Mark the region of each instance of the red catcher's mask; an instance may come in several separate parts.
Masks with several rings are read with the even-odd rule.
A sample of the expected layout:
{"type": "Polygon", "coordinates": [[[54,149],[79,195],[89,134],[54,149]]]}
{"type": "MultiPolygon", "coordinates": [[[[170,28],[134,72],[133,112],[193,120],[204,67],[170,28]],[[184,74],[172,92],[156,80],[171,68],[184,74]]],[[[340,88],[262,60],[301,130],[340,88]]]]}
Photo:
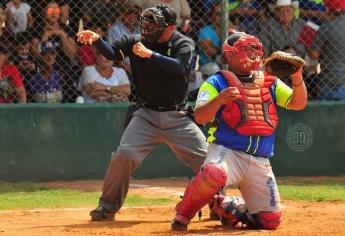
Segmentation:
{"type": "MultiPolygon", "coordinates": [[[[236,36],[230,35],[224,43],[223,48],[224,56],[228,53],[235,55],[236,60],[239,60],[239,65],[243,68],[235,68],[240,71],[244,71],[248,72],[248,75],[252,71],[258,71],[263,54],[263,47],[258,38],[241,32],[235,32],[236,36]],[[235,42],[234,38],[237,39],[235,42]]],[[[228,57],[224,57],[229,65],[228,57]]]]}

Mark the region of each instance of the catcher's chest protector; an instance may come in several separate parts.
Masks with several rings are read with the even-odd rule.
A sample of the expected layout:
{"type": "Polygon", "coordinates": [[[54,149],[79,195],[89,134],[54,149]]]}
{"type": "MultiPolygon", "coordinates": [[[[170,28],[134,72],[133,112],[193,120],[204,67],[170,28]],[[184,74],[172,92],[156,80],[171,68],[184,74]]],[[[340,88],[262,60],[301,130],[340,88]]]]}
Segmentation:
{"type": "Polygon", "coordinates": [[[222,114],[222,119],[232,128],[242,135],[251,136],[268,136],[273,134],[278,124],[278,115],[270,92],[270,88],[275,81],[277,77],[265,75],[262,71],[255,75],[255,80],[251,83],[243,83],[238,79],[236,75],[229,71],[223,71],[220,72],[226,79],[228,81],[229,87],[236,87],[240,92],[241,98],[226,105],[222,114]]]}

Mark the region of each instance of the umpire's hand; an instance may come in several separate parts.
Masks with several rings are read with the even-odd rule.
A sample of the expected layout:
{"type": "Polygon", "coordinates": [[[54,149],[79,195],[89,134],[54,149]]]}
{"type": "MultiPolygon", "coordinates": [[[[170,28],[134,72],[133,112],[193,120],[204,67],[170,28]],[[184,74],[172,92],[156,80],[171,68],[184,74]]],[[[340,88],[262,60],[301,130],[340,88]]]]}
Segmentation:
{"type": "Polygon", "coordinates": [[[151,57],[153,52],[149,49],[148,49],[140,42],[139,42],[135,44],[132,49],[133,53],[138,56],[142,58],[149,58],[151,57]]]}
{"type": "Polygon", "coordinates": [[[94,32],[89,30],[84,30],[86,31],[81,31],[76,34],[77,38],[78,36],[77,41],[80,42],[82,44],[88,45],[92,45],[93,43],[93,42],[97,41],[100,37],[97,33],[94,32]]]}

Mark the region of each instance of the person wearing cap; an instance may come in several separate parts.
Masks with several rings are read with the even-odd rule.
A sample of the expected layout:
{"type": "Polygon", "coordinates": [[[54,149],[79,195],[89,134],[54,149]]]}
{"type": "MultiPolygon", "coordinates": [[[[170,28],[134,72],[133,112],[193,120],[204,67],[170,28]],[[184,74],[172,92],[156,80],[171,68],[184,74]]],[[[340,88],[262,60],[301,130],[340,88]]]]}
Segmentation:
{"type": "Polygon", "coordinates": [[[298,6],[298,1],[284,0],[277,0],[276,4],[273,7],[275,16],[267,21],[262,23],[260,31],[258,36],[263,45],[264,49],[264,56],[266,57],[272,54],[273,52],[285,49],[287,51],[292,51],[299,56],[304,57],[305,53],[305,46],[301,43],[298,42],[298,38],[303,29],[305,22],[302,18],[296,19],[294,13],[298,6]]]}
{"type": "Polygon", "coordinates": [[[233,32],[226,40],[223,45],[223,60],[229,65],[230,71],[223,70],[208,78],[200,87],[196,103],[195,114],[195,119],[198,124],[210,123],[208,142],[210,142],[206,159],[200,171],[187,187],[182,199],[176,206],[176,213],[171,226],[173,230],[186,231],[190,221],[201,208],[207,204],[210,198],[214,198],[212,206],[214,210],[221,218],[223,224],[235,227],[246,225],[251,228],[274,230],[279,226],[281,220],[280,199],[276,182],[270,163],[270,159],[273,155],[275,132],[279,121],[276,105],[287,109],[298,110],[304,109],[307,103],[307,93],[302,76],[302,67],[290,77],[294,88],[291,89],[277,78],[259,70],[263,54],[262,44],[256,37],[240,32],[233,32]],[[219,190],[230,185],[240,188],[242,196],[224,196],[219,194],[219,190]]]}
{"type": "Polygon", "coordinates": [[[82,31],[77,34],[78,41],[83,44],[93,44],[100,53],[110,60],[121,60],[125,57],[129,56],[133,79],[133,84],[136,90],[136,109],[122,137],[116,152],[114,152],[105,177],[101,196],[99,200],[99,207],[90,212],[92,221],[113,220],[116,212],[122,207],[129,188],[129,177],[157,145],[164,143],[168,145],[179,159],[197,173],[205,158],[207,146],[206,138],[200,129],[193,121],[187,111],[188,106],[187,101],[188,76],[190,72],[190,65],[195,47],[193,40],[176,31],[176,11],[170,6],[157,5],[142,11],[140,18],[141,34],[124,36],[114,41],[111,45],[102,40],[97,34],[91,31],[82,31]]]}
{"type": "Polygon", "coordinates": [[[324,4],[327,9],[333,13],[333,20],[323,23],[318,31],[314,42],[308,54],[310,58],[315,60],[318,59],[321,66],[321,73],[318,75],[320,83],[319,88],[319,99],[328,100],[345,100],[345,57],[344,59],[345,51],[345,36],[343,31],[345,23],[345,0],[324,0],[324,4]]]}
{"type": "Polygon", "coordinates": [[[57,52],[56,48],[57,46],[54,41],[48,41],[40,43],[39,50],[42,58],[38,62],[38,67],[35,74],[29,81],[29,93],[34,103],[61,103],[63,98],[62,94],[63,78],[59,69],[55,67],[57,60],[57,52]]]}
{"type": "Polygon", "coordinates": [[[75,81],[79,78],[78,69],[74,64],[74,60],[77,54],[77,48],[75,40],[73,38],[74,34],[70,26],[60,24],[62,9],[55,1],[49,1],[45,7],[41,8],[43,17],[42,21],[38,22],[37,23],[32,31],[33,40],[32,41],[32,53],[36,60],[41,60],[41,55],[39,49],[39,45],[45,42],[55,42],[57,55],[56,60],[56,66],[62,75],[64,80],[63,87],[63,92],[64,102],[74,102],[77,95],[77,90],[75,87],[75,81]]]}
{"type": "Polygon", "coordinates": [[[200,71],[196,71],[193,73],[195,73],[193,77],[191,77],[191,79],[195,79],[189,82],[189,86],[188,90],[189,90],[188,100],[194,102],[196,101],[197,95],[200,87],[203,82],[209,77],[215,74],[220,70],[219,64],[212,62],[206,64],[201,67],[200,71]]]}

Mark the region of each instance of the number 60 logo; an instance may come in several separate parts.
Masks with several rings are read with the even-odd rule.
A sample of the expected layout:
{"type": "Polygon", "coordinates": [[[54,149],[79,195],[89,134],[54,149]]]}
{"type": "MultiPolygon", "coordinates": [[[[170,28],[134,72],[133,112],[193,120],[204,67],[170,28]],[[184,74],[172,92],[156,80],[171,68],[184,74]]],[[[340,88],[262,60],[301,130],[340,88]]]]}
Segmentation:
{"type": "Polygon", "coordinates": [[[288,130],[286,137],[286,141],[290,149],[297,152],[301,152],[305,151],[310,148],[313,142],[313,134],[312,129],[308,126],[301,123],[298,123],[294,125],[289,127],[288,130]]]}

